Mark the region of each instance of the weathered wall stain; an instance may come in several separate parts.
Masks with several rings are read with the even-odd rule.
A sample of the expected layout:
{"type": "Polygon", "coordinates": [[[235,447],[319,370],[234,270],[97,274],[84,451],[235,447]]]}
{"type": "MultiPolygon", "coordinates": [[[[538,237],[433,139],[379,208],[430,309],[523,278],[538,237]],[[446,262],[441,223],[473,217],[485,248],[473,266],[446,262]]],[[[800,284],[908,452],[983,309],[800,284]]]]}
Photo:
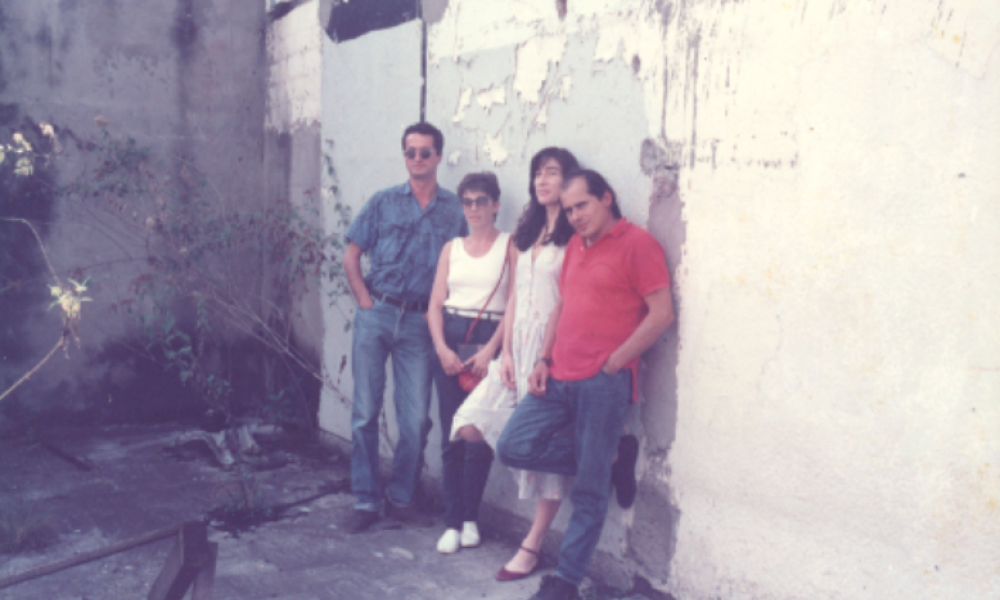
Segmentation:
{"type": "Polygon", "coordinates": [[[195,183],[185,172],[185,166],[194,163],[191,128],[189,111],[191,107],[192,65],[199,50],[199,27],[194,0],[177,0],[173,23],[170,30],[170,40],[177,51],[176,84],[178,120],[175,127],[176,142],[172,145],[173,180],[180,183],[181,200],[189,200],[194,190],[195,183]]]}
{"type": "Polygon", "coordinates": [[[697,162],[698,150],[698,107],[699,95],[698,84],[699,62],[701,39],[701,29],[697,28],[689,34],[686,46],[687,50],[687,59],[686,63],[687,73],[685,78],[690,105],[691,117],[691,127],[689,147],[689,168],[693,168],[697,162]]]}
{"type": "Polygon", "coordinates": [[[195,0],[177,0],[177,6],[175,11],[174,20],[170,30],[170,39],[179,52],[179,58],[182,64],[190,64],[195,57],[199,33],[199,19],[196,15],[195,0]]]}
{"type": "MultiPolygon", "coordinates": [[[[651,399],[641,407],[644,434],[643,464],[640,490],[633,525],[628,531],[628,556],[642,565],[642,572],[657,581],[667,581],[676,542],[676,525],[682,516],[673,501],[674,494],[670,486],[667,458],[676,436],[678,405],[677,367],[678,363],[679,331],[675,323],[645,356],[644,386],[646,396],[651,399]]],[[[677,280],[686,240],[686,229],[678,183],[680,167],[677,149],[670,151],[666,145],[647,137],[641,144],[639,159],[641,171],[651,182],[647,228],[663,246],[673,282],[672,293],[677,323],[686,318],[677,280]]]]}

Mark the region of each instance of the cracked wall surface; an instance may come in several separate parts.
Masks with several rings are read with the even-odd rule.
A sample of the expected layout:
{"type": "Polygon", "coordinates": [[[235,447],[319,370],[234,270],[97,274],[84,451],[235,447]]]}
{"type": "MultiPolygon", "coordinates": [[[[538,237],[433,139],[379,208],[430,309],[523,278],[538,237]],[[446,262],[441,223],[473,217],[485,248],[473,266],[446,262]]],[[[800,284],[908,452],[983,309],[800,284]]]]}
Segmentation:
{"type": "MultiPolygon", "coordinates": [[[[452,187],[470,170],[494,169],[503,189],[499,224],[511,230],[527,195],[529,157],[545,145],[567,146],[587,165],[604,173],[619,193],[626,217],[648,228],[666,249],[680,321],[645,355],[641,405],[628,426],[643,437],[640,494],[634,511],[611,510],[601,543],[603,572],[640,573],[681,599],[792,598],[993,598],[1000,594],[1000,476],[1000,404],[1000,319],[993,306],[1000,290],[1000,197],[1000,57],[1000,9],[985,0],[847,3],[840,0],[567,2],[537,1],[455,0],[439,4],[427,31],[426,117],[447,135],[441,182],[452,187]]],[[[417,108],[418,67],[399,63],[422,47],[416,23],[336,44],[336,65],[324,59],[323,139],[334,144],[338,183],[348,202],[358,207],[371,192],[406,178],[396,147],[399,132],[417,108]]],[[[487,501],[528,517],[505,471],[494,468],[487,501]]],[[[346,433],[347,408],[331,394],[324,401],[325,426],[346,433]]],[[[327,367],[344,367],[348,345],[327,338],[327,367]]],[[[342,327],[351,306],[328,312],[328,331],[342,327]]]]}

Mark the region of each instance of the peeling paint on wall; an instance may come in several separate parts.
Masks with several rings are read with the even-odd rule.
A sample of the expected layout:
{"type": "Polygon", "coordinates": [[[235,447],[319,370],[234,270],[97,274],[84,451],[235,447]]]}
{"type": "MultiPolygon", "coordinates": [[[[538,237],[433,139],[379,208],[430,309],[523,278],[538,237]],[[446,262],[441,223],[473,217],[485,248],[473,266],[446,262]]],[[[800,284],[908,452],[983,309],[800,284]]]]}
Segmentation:
{"type": "Polygon", "coordinates": [[[572,76],[568,74],[561,76],[559,90],[558,94],[561,99],[566,100],[570,97],[570,94],[572,90],[572,76]]]}
{"type": "Polygon", "coordinates": [[[508,160],[509,153],[503,145],[502,134],[487,138],[483,145],[483,149],[487,156],[489,156],[494,165],[499,166],[508,160]]]}
{"type": "Polygon", "coordinates": [[[519,46],[517,53],[517,67],[514,75],[513,88],[523,102],[530,103],[539,103],[539,93],[548,74],[550,63],[559,63],[565,51],[567,41],[565,36],[555,36],[553,37],[539,37],[533,38],[519,46]]]}
{"type": "Polygon", "coordinates": [[[513,90],[524,103],[540,103],[539,92],[552,64],[558,63],[564,54],[567,36],[598,35],[599,42],[593,59],[605,62],[618,58],[631,67],[647,91],[643,96],[650,121],[648,135],[661,135],[664,88],[664,60],[665,38],[664,21],[655,3],[647,0],[624,5],[608,0],[570,3],[566,18],[561,20],[556,2],[513,3],[500,0],[481,0],[474,12],[463,2],[451,2],[443,18],[434,27],[434,34],[429,39],[428,51],[430,63],[496,48],[515,46],[519,48],[513,90]]]}
{"type": "Polygon", "coordinates": [[[461,92],[455,114],[452,118],[452,122],[459,123],[465,118],[465,110],[471,105],[472,95],[472,88],[464,88],[461,92]]]}
{"type": "Polygon", "coordinates": [[[477,103],[489,113],[493,105],[502,105],[506,103],[506,86],[499,85],[480,92],[477,96],[477,103]]]}

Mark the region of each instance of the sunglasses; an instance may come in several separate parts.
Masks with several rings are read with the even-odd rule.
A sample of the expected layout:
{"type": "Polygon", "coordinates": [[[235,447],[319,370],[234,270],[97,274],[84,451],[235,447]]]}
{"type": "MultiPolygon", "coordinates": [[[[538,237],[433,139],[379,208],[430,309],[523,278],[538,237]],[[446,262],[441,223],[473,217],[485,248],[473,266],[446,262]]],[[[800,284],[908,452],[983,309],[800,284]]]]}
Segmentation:
{"type": "Polygon", "coordinates": [[[462,198],[461,201],[462,206],[467,209],[470,209],[474,207],[483,208],[487,207],[492,200],[492,199],[486,196],[479,196],[474,199],[470,199],[462,198]]]}
{"type": "MultiPolygon", "coordinates": [[[[420,158],[424,160],[429,159],[433,155],[433,151],[428,148],[422,148],[419,152],[420,158]]],[[[411,160],[415,159],[418,153],[416,149],[410,148],[405,150],[403,154],[407,159],[411,160]]]]}

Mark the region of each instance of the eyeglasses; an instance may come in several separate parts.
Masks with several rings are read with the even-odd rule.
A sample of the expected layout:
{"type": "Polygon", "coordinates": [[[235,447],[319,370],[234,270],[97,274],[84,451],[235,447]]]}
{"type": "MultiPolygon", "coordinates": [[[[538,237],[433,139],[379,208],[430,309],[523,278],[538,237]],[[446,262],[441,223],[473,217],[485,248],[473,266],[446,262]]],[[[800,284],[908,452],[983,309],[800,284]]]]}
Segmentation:
{"type": "Polygon", "coordinates": [[[470,209],[474,207],[483,208],[489,205],[492,199],[486,196],[479,196],[474,199],[470,199],[462,198],[461,201],[462,206],[466,209],[470,209]]]}
{"type": "MultiPolygon", "coordinates": [[[[429,159],[433,155],[433,151],[428,148],[422,148],[419,152],[420,158],[424,160],[429,159]]],[[[407,159],[412,160],[416,158],[418,151],[414,148],[410,148],[405,150],[403,154],[407,159]]]]}

